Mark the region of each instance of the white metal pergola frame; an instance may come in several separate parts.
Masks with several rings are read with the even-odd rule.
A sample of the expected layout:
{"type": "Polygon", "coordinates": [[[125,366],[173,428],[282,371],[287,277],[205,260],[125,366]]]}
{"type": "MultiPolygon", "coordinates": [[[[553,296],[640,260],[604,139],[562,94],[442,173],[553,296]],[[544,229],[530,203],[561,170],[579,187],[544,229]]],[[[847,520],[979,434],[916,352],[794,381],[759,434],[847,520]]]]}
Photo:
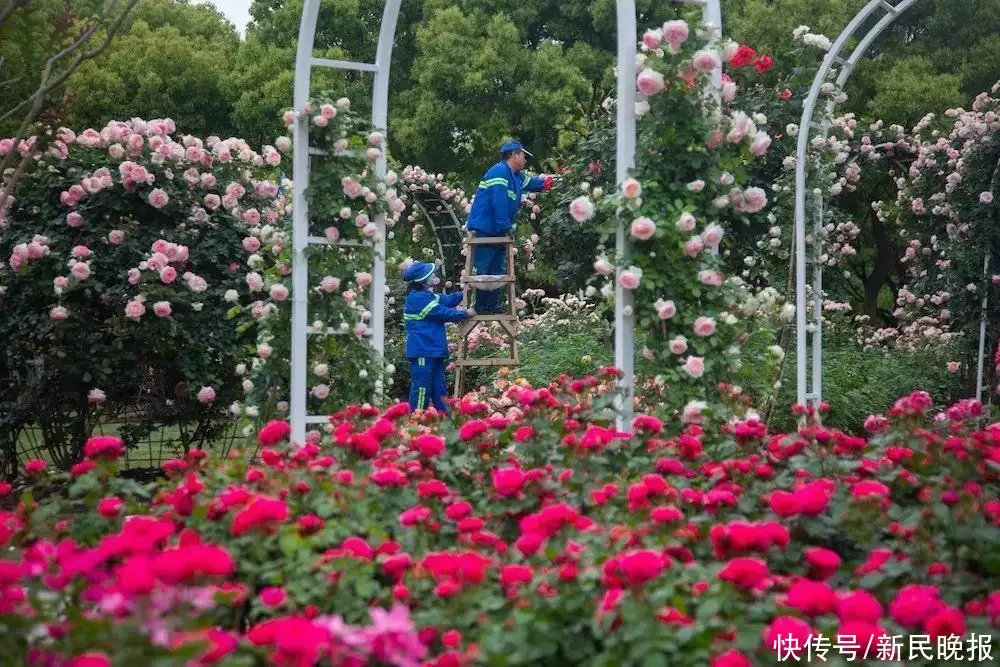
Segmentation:
{"type": "MultiPolygon", "coordinates": [[[[290,410],[293,442],[304,443],[307,424],[325,424],[328,416],[307,413],[308,275],[307,247],[316,244],[329,244],[324,238],[309,237],[306,192],[309,181],[309,116],[302,112],[309,102],[312,67],[374,72],[372,115],[372,125],[379,130],[387,130],[389,72],[397,21],[402,0],[387,0],[384,8],[374,64],[316,58],[312,55],[320,0],[304,0],[296,56],[293,106],[296,116],[293,131],[294,159],[292,306],[291,392],[290,410]]],[[[638,33],[635,0],[616,0],[617,20],[617,101],[616,176],[619,187],[635,164],[636,125],[635,106],[638,33]]],[[[619,383],[619,429],[630,430],[634,395],[634,327],[633,294],[619,285],[616,273],[615,364],[623,373],[619,383]]],[[[375,352],[380,358],[384,351],[385,317],[385,216],[375,218],[377,229],[371,298],[371,341],[375,352]]],[[[702,6],[705,23],[713,25],[721,39],[721,0],[677,0],[681,3],[702,6]]],[[[616,253],[620,265],[629,254],[629,242],[624,223],[619,223],[616,238],[616,253]]],[[[381,178],[387,173],[384,154],[376,163],[376,175],[381,178]]],[[[713,76],[713,85],[721,86],[721,64],[713,76]]]]}
{"type": "MultiPolygon", "coordinates": [[[[859,62],[876,38],[902,14],[920,0],[900,0],[896,5],[886,0],[870,0],[843,30],[824,58],[803,106],[796,156],[795,195],[794,263],[796,271],[796,287],[797,403],[804,405],[811,401],[817,407],[822,400],[822,291],[823,265],[819,258],[821,247],[821,230],[823,223],[823,192],[814,193],[815,207],[813,249],[816,254],[813,263],[813,329],[811,341],[807,340],[808,330],[806,306],[806,175],[810,139],[817,136],[826,137],[830,128],[830,118],[835,106],[834,100],[828,101],[822,122],[815,123],[813,118],[822,87],[836,64],[841,68],[835,80],[836,90],[842,90],[859,62]],[[880,12],[885,14],[864,35],[846,59],[842,55],[848,42],[869,18],[880,12]],[[809,342],[813,348],[811,374],[807,370],[809,342]],[[807,375],[811,375],[811,389],[807,384],[807,375]]],[[[981,376],[977,384],[982,387],[981,376]]]]}

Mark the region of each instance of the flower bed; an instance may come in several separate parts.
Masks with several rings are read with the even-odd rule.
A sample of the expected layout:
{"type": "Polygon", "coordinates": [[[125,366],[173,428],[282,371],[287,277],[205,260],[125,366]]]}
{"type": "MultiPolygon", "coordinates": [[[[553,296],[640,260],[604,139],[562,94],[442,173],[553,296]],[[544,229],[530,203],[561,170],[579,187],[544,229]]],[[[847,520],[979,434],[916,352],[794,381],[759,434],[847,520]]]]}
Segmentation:
{"type": "Polygon", "coordinates": [[[1000,618],[1000,499],[1000,424],[987,424],[979,404],[965,401],[937,413],[929,396],[920,392],[900,399],[886,416],[869,417],[867,440],[823,428],[808,414],[797,434],[770,433],[762,422],[735,420],[693,404],[676,424],[641,415],[632,437],[621,436],[602,419],[608,395],[596,391],[610,371],[600,377],[559,381],[544,389],[510,388],[516,406],[492,417],[486,404],[462,402],[453,419],[412,414],[404,403],[385,410],[354,407],[333,416],[325,433],[312,432],[305,447],[288,445],[288,424],[272,421],[260,431],[261,462],[249,465],[243,455],[216,462],[199,450],[164,464],[166,480],[146,487],[113,476],[123,447],[115,438],[94,438],[85,445],[87,460],[73,468],[68,494],[34,501],[58,480],[41,461],[28,465],[34,483],[12,510],[0,513],[0,615],[0,650],[21,665],[104,665],[165,658],[160,664],[254,664],[252,655],[282,665],[656,664],[733,666],[777,663],[793,642],[845,659],[849,636],[870,661],[891,654],[894,636],[906,636],[900,659],[912,665],[914,638],[925,637],[936,659],[939,642],[981,662],[1000,618]]]}

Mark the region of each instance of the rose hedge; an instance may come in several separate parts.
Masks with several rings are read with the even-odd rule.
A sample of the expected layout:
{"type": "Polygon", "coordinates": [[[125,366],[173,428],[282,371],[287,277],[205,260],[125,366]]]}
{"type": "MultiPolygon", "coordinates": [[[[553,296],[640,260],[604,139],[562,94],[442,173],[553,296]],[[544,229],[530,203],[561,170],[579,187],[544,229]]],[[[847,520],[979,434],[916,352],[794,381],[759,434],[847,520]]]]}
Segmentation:
{"type": "MultiPolygon", "coordinates": [[[[225,413],[218,408],[239,395],[232,369],[254,331],[221,325],[228,307],[223,297],[244,282],[238,268],[247,255],[240,242],[250,229],[278,221],[284,204],[270,170],[280,164],[281,155],[270,145],[258,153],[241,140],[179,136],[172,121],[135,119],[77,133],[65,128],[16,146],[9,140],[0,140],[0,155],[13,150],[36,153],[32,169],[18,184],[12,206],[0,215],[0,303],[1,377],[13,380],[0,397],[0,431],[14,434],[45,416],[41,426],[50,459],[66,468],[80,457],[80,447],[100,417],[96,409],[154,400],[153,409],[123,432],[131,443],[158,426],[176,423],[190,428],[181,437],[183,447],[203,445],[225,424],[225,413]]],[[[15,451],[6,464],[17,466],[15,451]]]]}
{"type": "Polygon", "coordinates": [[[156,658],[163,664],[253,664],[265,657],[279,665],[344,664],[775,665],[774,638],[852,635],[864,650],[868,638],[889,635],[991,635],[1000,619],[1000,423],[988,423],[979,404],[968,400],[937,413],[928,395],[917,392],[867,421],[868,439],[826,429],[807,413],[798,432],[773,434],[761,422],[728,417],[722,409],[667,423],[641,415],[630,438],[606,425],[608,372],[580,380],[561,379],[545,389],[511,386],[512,407],[502,416],[480,403],[460,402],[451,419],[398,404],[385,411],[354,407],[333,415],[329,427],[301,447],[287,444],[288,424],[272,421],[260,431],[261,461],[249,465],[243,455],[214,461],[199,450],[164,464],[167,479],[146,487],[114,476],[122,444],[114,438],[91,439],[63,494],[54,492],[66,475],[47,473],[44,462],[31,462],[32,485],[0,515],[1,650],[20,664],[107,665],[156,658]]]}

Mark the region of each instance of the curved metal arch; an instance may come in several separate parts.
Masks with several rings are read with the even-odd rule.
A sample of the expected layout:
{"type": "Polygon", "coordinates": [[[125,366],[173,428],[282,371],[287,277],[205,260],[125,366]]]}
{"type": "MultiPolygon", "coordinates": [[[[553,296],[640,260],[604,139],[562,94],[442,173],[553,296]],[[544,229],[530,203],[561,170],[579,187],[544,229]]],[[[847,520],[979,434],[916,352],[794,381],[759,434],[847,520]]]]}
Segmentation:
{"type": "MultiPolygon", "coordinates": [[[[309,178],[308,147],[308,117],[302,113],[309,100],[312,67],[330,67],[374,72],[372,123],[376,129],[386,130],[387,124],[389,69],[401,0],[387,0],[384,7],[374,65],[316,58],[312,54],[320,0],[304,0],[296,56],[294,95],[295,122],[293,128],[294,157],[293,242],[291,385],[290,410],[293,442],[304,442],[306,424],[327,422],[327,416],[306,414],[306,398],[308,265],[305,252],[310,242],[308,234],[308,212],[305,196],[309,178]]],[[[626,179],[635,162],[636,126],[635,106],[637,42],[638,38],[635,0],[616,0],[617,36],[617,114],[616,161],[618,186],[626,179]]],[[[632,294],[619,285],[616,273],[615,361],[622,374],[618,387],[619,430],[630,430],[634,396],[634,322],[632,294]]],[[[378,215],[372,290],[372,345],[379,358],[384,353],[385,285],[385,218],[378,215]]],[[[705,23],[710,23],[721,34],[721,0],[673,0],[680,3],[702,6],[705,23]]],[[[629,244],[624,225],[619,223],[616,238],[616,256],[623,261],[628,256],[629,244]]],[[[384,155],[376,164],[376,173],[381,177],[387,172],[384,155]]],[[[713,84],[721,85],[721,64],[713,75],[713,84]]]]}
{"type": "MultiPolygon", "coordinates": [[[[813,264],[813,313],[815,329],[812,333],[812,391],[807,390],[807,340],[808,328],[806,314],[806,173],[809,141],[811,136],[826,137],[829,131],[829,117],[835,105],[834,101],[828,102],[823,121],[818,125],[814,124],[813,117],[821,90],[835,64],[842,66],[834,84],[840,90],[847,83],[857,64],[877,37],[903,13],[920,0],[902,0],[894,5],[887,0],[871,0],[845,27],[824,58],[803,106],[796,152],[794,261],[796,272],[796,313],[797,403],[804,405],[811,400],[816,407],[822,401],[822,263],[815,257],[813,264]],[[887,13],[866,33],[847,59],[840,56],[847,43],[867,20],[879,10],[887,13]],[[817,129],[816,135],[810,135],[809,128],[817,129]]],[[[818,247],[823,214],[823,199],[821,193],[816,193],[816,212],[814,238],[814,248],[818,247]]]]}

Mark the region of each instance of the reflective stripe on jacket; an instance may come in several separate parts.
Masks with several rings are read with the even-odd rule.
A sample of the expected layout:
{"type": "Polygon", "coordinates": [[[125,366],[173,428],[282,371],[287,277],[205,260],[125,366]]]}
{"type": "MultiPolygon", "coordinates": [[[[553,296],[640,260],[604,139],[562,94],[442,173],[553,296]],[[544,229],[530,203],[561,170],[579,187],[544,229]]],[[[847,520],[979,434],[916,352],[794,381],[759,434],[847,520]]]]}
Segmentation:
{"type": "Polygon", "coordinates": [[[445,323],[451,321],[461,321],[467,318],[466,312],[455,308],[462,300],[462,292],[438,295],[428,290],[412,290],[407,296],[404,308],[404,318],[407,335],[405,356],[409,358],[422,357],[430,357],[447,358],[449,354],[445,323]]]}
{"type": "Polygon", "coordinates": [[[538,177],[530,177],[522,172],[514,174],[506,161],[501,161],[492,166],[484,175],[477,188],[468,219],[467,228],[484,236],[505,236],[513,225],[521,203],[522,192],[538,192],[542,190],[542,179],[538,177]]]}

